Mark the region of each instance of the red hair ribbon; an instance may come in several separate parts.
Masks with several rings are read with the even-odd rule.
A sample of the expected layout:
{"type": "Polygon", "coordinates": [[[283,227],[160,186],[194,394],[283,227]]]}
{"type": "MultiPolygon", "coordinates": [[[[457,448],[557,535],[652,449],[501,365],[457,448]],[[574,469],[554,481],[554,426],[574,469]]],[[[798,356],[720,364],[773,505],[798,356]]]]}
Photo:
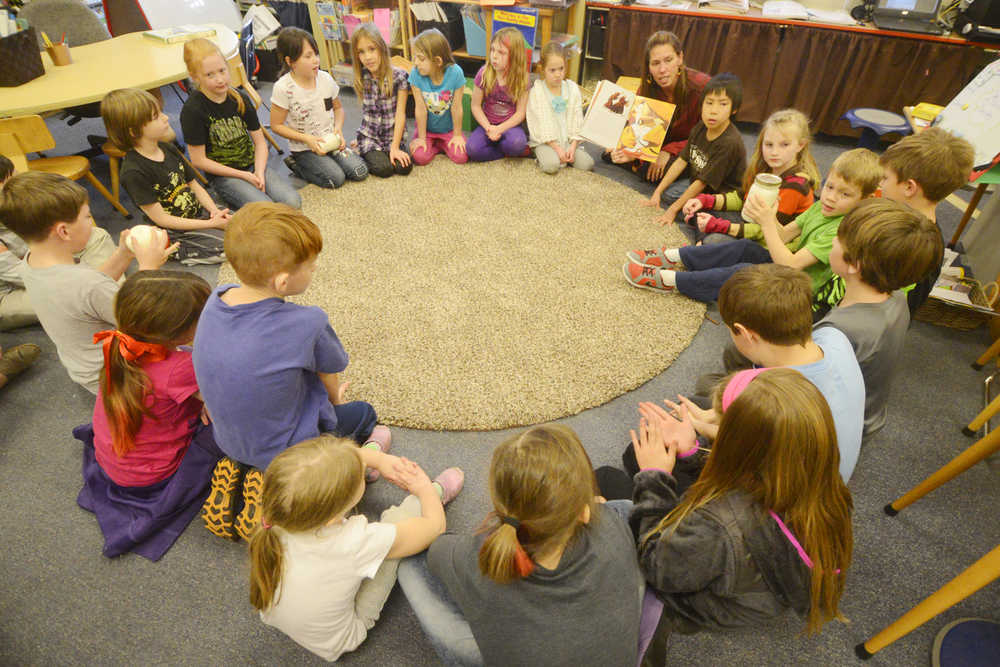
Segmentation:
{"type": "Polygon", "coordinates": [[[522,578],[531,574],[535,568],[535,564],[523,548],[517,535],[517,531],[520,526],[520,521],[514,517],[506,516],[500,516],[501,525],[510,525],[515,531],[515,539],[517,543],[517,547],[515,553],[515,567],[518,574],[522,578]]]}
{"type": "Polygon", "coordinates": [[[126,361],[146,361],[151,362],[160,361],[166,358],[168,354],[167,348],[161,344],[139,341],[117,329],[100,331],[94,334],[92,341],[96,344],[103,341],[103,352],[105,363],[105,368],[108,379],[110,382],[110,370],[108,366],[108,361],[113,340],[117,340],[119,352],[126,361]]]}

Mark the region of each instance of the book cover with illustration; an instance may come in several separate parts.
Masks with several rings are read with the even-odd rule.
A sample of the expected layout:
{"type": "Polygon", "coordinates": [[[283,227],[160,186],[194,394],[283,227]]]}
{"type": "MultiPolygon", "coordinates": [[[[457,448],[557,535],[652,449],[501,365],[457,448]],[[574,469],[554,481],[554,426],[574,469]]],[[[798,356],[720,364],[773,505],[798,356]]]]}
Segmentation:
{"type": "Polygon", "coordinates": [[[619,148],[632,158],[651,162],[657,159],[675,110],[674,104],[641,96],[604,79],[597,86],[586,114],[581,134],[586,140],[610,150],[619,148]]]}

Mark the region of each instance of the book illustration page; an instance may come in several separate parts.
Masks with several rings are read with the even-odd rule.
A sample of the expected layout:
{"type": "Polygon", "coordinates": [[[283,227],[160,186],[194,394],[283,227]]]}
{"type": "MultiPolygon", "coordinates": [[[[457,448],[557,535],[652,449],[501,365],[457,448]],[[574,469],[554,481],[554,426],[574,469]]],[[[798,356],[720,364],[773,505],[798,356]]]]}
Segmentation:
{"type": "Polygon", "coordinates": [[[601,81],[594,94],[587,112],[581,134],[586,140],[610,150],[619,145],[621,133],[626,121],[626,115],[634,100],[635,94],[608,81],[601,81]]]}
{"type": "Polygon", "coordinates": [[[659,153],[676,106],[663,101],[637,96],[628,116],[625,127],[620,136],[619,147],[631,157],[646,161],[655,161],[659,153]]]}

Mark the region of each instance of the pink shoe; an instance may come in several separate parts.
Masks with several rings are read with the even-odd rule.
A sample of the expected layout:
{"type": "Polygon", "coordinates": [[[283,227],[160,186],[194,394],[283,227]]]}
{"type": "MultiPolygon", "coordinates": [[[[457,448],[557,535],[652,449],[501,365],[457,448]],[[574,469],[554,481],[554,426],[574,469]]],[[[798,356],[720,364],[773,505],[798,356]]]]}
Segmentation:
{"type": "Polygon", "coordinates": [[[669,247],[644,250],[637,250],[629,251],[626,256],[629,261],[636,264],[651,266],[658,268],[673,269],[679,268],[679,262],[673,262],[666,257],[665,252],[669,247]]]}
{"type": "Polygon", "coordinates": [[[464,486],[464,472],[460,469],[456,467],[452,467],[441,472],[433,481],[439,485],[442,491],[441,498],[442,504],[446,505],[457,496],[464,486]]]}
{"type": "MultiPolygon", "coordinates": [[[[386,453],[391,449],[392,434],[389,428],[383,425],[376,425],[364,446],[375,443],[381,452],[386,453]]],[[[366,482],[371,483],[377,481],[380,477],[380,472],[376,469],[367,467],[365,476],[366,482]]]]}
{"type": "Polygon", "coordinates": [[[634,263],[630,261],[623,264],[623,273],[628,283],[635,287],[660,292],[669,292],[674,290],[674,287],[664,284],[660,275],[661,269],[652,266],[634,263]]]}

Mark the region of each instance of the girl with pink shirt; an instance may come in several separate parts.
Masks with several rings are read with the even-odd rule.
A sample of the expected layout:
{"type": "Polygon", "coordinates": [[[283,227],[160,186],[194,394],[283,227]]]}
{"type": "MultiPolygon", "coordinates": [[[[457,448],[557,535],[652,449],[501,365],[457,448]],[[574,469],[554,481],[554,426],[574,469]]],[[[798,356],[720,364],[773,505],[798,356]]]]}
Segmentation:
{"type": "Polygon", "coordinates": [[[527,109],[530,79],[526,62],[527,47],[523,36],[516,28],[508,27],[497,31],[492,37],[489,57],[486,64],[477,73],[472,94],[471,107],[472,114],[479,125],[470,135],[467,147],[469,159],[473,161],[490,161],[508,157],[526,156],[528,141],[523,125],[527,109]]]}
{"type": "Polygon", "coordinates": [[[210,294],[210,286],[197,276],[183,271],[140,271],[127,279],[118,292],[114,312],[119,328],[95,333],[94,342],[103,344],[105,366],[91,424],[75,428],[74,435],[84,443],[83,460],[84,485],[77,504],[95,513],[105,539],[103,554],[112,558],[130,550],[154,561],[163,556],[198,511],[206,495],[214,466],[222,456],[204,414],[190,352],[177,347],[191,342],[202,309],[210,294]]]}

